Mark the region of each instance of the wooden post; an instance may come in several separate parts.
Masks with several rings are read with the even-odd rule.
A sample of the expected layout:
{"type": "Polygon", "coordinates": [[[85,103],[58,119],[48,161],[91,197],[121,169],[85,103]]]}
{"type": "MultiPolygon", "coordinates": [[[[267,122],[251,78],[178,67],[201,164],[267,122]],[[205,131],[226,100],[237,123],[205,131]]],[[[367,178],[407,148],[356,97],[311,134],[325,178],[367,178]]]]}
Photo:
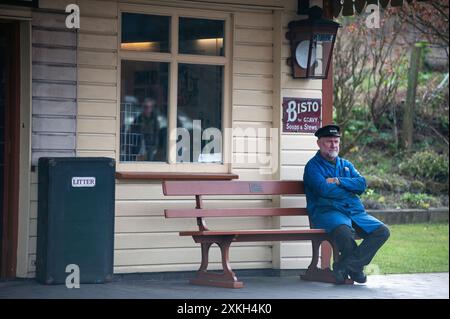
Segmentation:
{"type": "MultiPolygon", "coordinates": [[[[331,57],[330,62],[327,78],[322,80],[322,126],[328,125],[333,123],[333,57],[331,57]]],[[[333,19],[333,5],[331,0],[323,0],[323,18],[328,19],[333,19]]]]}
{"type": "Polygon", "coordinates": [[[402,147],[406,150],[410,150],[413,142],[413,126],[415,110],[416,88],[417,90],[418,75],[420,68],[420,64],[422,51],[424,44],[419,42],[414,45],[412,49],[410,61],[410,66],[408,76],[408,81],[406,103],[404,107],[404,111],[402,131],[402,147]]]}

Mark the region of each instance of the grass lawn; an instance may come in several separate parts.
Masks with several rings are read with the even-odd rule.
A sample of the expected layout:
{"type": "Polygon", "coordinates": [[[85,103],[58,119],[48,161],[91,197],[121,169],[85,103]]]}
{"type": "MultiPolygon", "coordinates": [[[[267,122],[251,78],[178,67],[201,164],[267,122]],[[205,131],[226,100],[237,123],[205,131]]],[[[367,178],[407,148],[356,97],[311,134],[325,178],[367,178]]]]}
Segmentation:
{"type": "Polygon", "coordinates": [[[367,266],[365,270],[367,274],[384,274],[407,273],[438,272],[449,272],[449,224],[439,224],[409,224],[393,225],[389,226],[391,233],[390,238],[378,252],[371,264],[367,266]]]}

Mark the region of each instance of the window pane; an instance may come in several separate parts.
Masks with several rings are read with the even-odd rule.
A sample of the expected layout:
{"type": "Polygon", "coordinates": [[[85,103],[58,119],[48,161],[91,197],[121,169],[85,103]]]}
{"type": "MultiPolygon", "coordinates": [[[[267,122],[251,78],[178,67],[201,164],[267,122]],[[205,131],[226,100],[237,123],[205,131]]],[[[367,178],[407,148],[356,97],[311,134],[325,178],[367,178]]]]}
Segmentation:
{"type": "Polygon", "coordinates": [[[222,137],[217,134],[221,134],[222,124],[222,120],[221,116],[222,110],[223,82],[223,66],[184,64],[180,64],[178,71],[178,96],[177,119],[177,128],[186,134],[178,135],[177,144],[177,162],[222,162],[222,137]]]}
{"type": "Polygon", "coordinates": [[[326,59],[326,57],[331,57],[330,50],[331,52],[333,41],[333,35],[329,34],[315,34],[313,40],[312,50],[311,55],[311,64],[309,67],[309,75],[316,77],[321,78],[325,77],[328,66],[329,60],[326,59]]]}
{"type": "Polygon", "coordinates": [[[224,21],[216,20],[199,19],[191,18],[179,18],[179,53],[222,56],[224,55],[224,21]]]}
{"type": "Polygon", "coordinates": [[[124,50],[140,51],[159,52],[169,52],[170,17],[164,16],[150,15],[131,13],[122,13],[122,36],[121,49],[124,50]]]}
{"type": "Polygon", "coordinates": [[[129,61],[123,60],[121,66],[121,124],[120,147],[120,161],[167,161],[166,147],[167,143],[167,135],[168,67],[168,63],[152,62],[129,61]]]}

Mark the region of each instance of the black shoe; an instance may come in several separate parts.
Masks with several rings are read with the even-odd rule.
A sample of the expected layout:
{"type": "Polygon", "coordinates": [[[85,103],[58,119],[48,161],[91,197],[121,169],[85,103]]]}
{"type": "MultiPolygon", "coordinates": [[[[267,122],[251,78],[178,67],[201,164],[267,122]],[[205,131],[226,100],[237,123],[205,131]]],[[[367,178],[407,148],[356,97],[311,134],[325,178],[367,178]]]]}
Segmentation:
{"type": "Polygon", "coordinates": [[[366,283],[367,281],[367,277],[364,273],[363,271],[355,272],[349,271],[349,275],[352,280],[358,283],[366,283]]]}
{"type": "Polygon", "coordinates": [[[344,284],[346,280],[348,277],[347,271],[346,270],[339,267],[334,266],[332,272],[337,284],[344,284]]]}

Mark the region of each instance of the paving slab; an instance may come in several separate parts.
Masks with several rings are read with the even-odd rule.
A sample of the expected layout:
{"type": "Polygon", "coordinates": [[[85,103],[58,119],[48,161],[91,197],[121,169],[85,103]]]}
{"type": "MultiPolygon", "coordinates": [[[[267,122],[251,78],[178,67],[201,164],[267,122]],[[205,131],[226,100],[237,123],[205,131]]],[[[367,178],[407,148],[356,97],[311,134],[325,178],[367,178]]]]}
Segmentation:
{"type": "Polygon", "coordinates": [[[17,280],[0,282],[0,299],[50,299],[54,298],[71,299],[95,299],[99,298],[104,299],[353,299],[357,298],[366,299],[449,299],[449,273],[426,273],[424,274],[369,275],[367,284],[340,285],[303,281],[296,276],[252,276],[239,278],[244,282],[245,287],[241,289],[231,289],[190,285],[186,279],[156,280],[134,279],[123,278],[106,284],[81,284],[79,288],[68,289],[63,285],[42,285],[33,280],[17,280]]]}

